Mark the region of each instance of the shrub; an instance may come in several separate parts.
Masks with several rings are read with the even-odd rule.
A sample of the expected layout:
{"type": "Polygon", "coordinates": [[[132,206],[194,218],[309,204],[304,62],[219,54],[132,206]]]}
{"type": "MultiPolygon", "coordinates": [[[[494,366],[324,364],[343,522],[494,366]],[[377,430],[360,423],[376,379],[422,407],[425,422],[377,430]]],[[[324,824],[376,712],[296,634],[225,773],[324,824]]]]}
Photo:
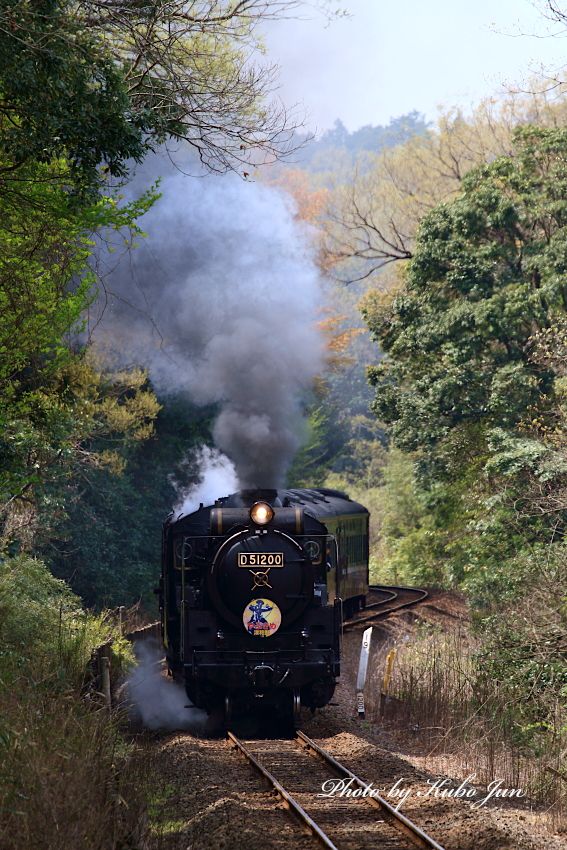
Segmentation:
{"type": "MultiPolygon", "coordinates": [[[[113,621],[108,614],[91,615],[81,609],[80,602],[63,581],[54,578],[41,561],[22,555],[0,562],[0,829],[3,850],[52,850],[104,850],[127,844],[139,825],[143,804],[138,772],[132,769],[132,752],[124,743],[115,720],[105,709],[89,707],[80,695],[92,649],[113,637],[113,621]]],[[[127,664],[131,655],[129,643],[118,637],[113,643],[116,663],[127,664]]]]}

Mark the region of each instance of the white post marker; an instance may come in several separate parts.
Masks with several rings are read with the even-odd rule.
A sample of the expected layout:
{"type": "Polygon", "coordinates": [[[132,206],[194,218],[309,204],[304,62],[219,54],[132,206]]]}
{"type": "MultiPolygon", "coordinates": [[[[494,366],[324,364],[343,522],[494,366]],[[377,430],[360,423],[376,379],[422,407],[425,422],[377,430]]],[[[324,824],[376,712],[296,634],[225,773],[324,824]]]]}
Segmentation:
{"type": "Polygon", "coordinates": [[[366,680],[371,640],[373,627],[371,626],[364,631],[362,640],[357,681],[357,709],[359,718],[364,719],[365,715],[364,690],[366,680]]]}

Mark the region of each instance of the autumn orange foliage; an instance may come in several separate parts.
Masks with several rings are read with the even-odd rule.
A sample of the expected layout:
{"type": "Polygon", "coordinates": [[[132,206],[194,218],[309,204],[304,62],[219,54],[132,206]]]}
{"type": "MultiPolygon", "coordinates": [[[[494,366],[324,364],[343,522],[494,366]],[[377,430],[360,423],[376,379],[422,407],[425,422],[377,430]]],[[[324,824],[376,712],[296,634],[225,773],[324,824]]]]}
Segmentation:
{"type": "Polygon", "coordinates": [[[269,185],[282,189],[294,198],[296,206],[298,219],[317,225],[325,211],[329,200],[329,191],[325,188],[314,188],[309,173],[299,168],[292,169],[288,168],[276,171],[267,181],[269,185]]]}
{"type": "Polygon", "coordinates": [[[322,333],[326,341],[327,355],[327,365],[333,370],[339,370],[340,368],[353,362],[353,357],[347,353],[352,340],[357,336],[363,332],[363,328],[348,328],[344,330],[340,330],[340,325],[345,321],[346,317],[339,315],[331,315],[317,323],[318,327],[322,333]]]}
{"type": "MultiPolygon", "coordinates": [[[[317,262],[321,270],[325,271],[329,266],[323,248],[323,230],[318,226],[323,223],[331,194],[327,188],[314,188],[310,174],[299,168],[286,168],[273,171],[270,176],[264,179],[268,185],[281,189],[295,200],[297,218],[312,225],[313,238],[318,248],[317,262]]],[[[363,332],[362,328],[340,329],[347,317],[343,315],[329,315],[317,323],[326,343],[326,365],[332,371],[336,371],[353,362],[353,358],[347,353],[353,338],[363,332]]]]}

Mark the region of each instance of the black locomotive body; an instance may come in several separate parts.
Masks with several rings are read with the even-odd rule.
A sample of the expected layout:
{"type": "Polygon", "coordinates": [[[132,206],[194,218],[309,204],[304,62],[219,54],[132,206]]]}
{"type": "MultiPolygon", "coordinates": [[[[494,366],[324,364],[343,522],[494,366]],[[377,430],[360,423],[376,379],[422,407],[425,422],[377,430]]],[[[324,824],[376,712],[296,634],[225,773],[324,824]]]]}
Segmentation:
{"type": "Polygon", "coordinates": [[[339,675],[342,620],[346,613],[363,606],[368,586],[368,511],[337,490],[242,491],[185,515],[169,517],[164,526],[160,594],[163,639],[170,671],[184,682],[192,703],[210,711],[222,706],[229,715],[233,709],[246,710],[254,705],[268,711],[298,711],[300,706],[321,707],[330,701],[339,675]]]}

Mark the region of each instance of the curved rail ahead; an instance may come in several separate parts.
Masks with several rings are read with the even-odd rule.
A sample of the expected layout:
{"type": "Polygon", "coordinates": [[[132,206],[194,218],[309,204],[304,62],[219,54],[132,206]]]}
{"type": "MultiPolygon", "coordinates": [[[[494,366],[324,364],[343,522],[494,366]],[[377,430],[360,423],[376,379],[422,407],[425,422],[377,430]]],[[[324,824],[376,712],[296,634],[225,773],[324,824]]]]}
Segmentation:
{"type": "Polygon", "coordinates": [[[422,589],[403,586],[392,586],[370,585],[369,590],[380,592],[387,592],[393,595],[386,599],[366,606],[359,615],[355,615],[344,622],[343,629],[347,631],[369,622],[379,619],[399,610],[409,608],[421,602],[429,596],[428,591],[422,589]],[[375,609],[372,613],[364,614],[370,608],[375,609]],[[400,597],[409,595],[410,599],[401,599],[400,597]]]}
{"type": "Polygon", "coordinates": [[[370,585],[368,590],[377,593],[381,593],[387,597],[380,600],[366,605],[364,610],[381,607],[398,596],[397,591],[388,587],[374,586],[370,585]]]}
{"type": "MultiPolygon", "coordinates": [[[[427,850],[445,850],[441,845],[408,818],[393,807],[368,784],[361,779],[301,731],[297,731],[295,741],[301,748],[322,761],[334,775],[347,780],[363,792],[360,798],[370,805],[380,810],[381,819],[393,827],[415,846],[427,850]]],[[[238,750],[282,798],[285,806],[320,843],[329,850],[338,850],[337,846],[276,777],[262,764],[254,753],[231,732],[227,732],[229,743],[238,750]]],[[[327,798],[329,805],[333,805],[332,798],[327,798]]],[[[282,745],[287,745],[293,742],[281,741],[282,745]]]]}

